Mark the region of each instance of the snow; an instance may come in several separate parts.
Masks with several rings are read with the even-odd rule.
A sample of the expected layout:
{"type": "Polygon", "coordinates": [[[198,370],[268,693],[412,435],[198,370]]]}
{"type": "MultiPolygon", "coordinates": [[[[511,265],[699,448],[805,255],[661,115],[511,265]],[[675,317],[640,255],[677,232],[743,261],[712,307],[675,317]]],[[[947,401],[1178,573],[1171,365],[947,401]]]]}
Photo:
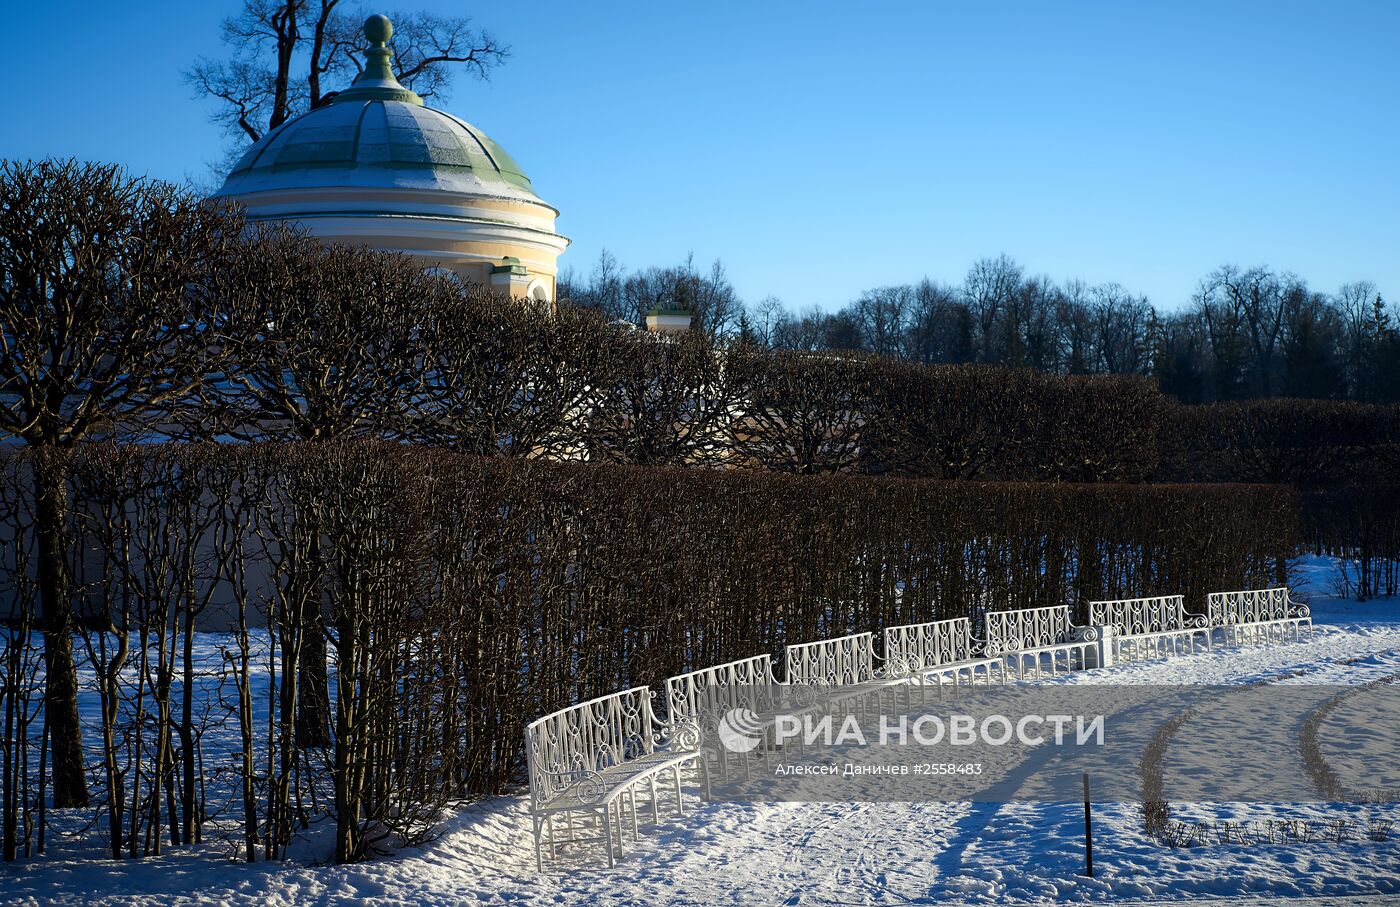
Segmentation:
{"type": "MultiPolygon", "coordinates": [[[[1095,879],[1081,875],[1083,813],[1081,804],[785,803],[696,803],[693,813],[647,828],[614,869],[600,868],[593,852],[537,873],[526,801],[517,795],[467,806],[449,820],[434,842],[356,867],[325,865],[310,860],[252,864],[233,863],[227,843],[173,851],[157,859],[118,863],[59,840],[49,858],[5,867],[3,900],[24,904],[395,904],[462,903],[532,905],[560,904],[889,905],[919,903],[1175,903],[1205,901],[1243,906],[1288,902],[1303,905],[1400,903],[1400,833],[1387,842],[1371,841],[1229,844],[1172,849],[1144,835],[1136,804],[1095,804],[1095,879]]],[[[1142,662],[1057,678],[1054,683],[1362,683],[1400,670],[1400,609],[1395,602],[1354,603],[1331,598],[1324,559],[1302,559],[1294,585],[1311,595],[1316,633],[1300,642],[1228,649],[1163,661],[1142,662]]],[[[1301,804],[1174,804],[1174,817],[1191,821],[1366,818],[1381,814],[1400,820],[1396,807],[1301,804]]],[[[313,839],[302,844],[302,855],[319,852],[313,839]]],[[[1345,760],[1345,749],[1336,746],[1328,756],[1345,760]]]]}

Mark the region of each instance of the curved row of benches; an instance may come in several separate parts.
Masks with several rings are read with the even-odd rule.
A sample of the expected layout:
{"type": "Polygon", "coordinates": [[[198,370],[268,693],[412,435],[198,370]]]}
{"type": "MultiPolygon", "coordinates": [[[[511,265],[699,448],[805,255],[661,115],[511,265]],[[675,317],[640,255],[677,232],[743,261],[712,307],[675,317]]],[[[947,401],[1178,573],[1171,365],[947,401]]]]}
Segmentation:
{"type": "MultiPolygon", "coordinates": [[[[974,637],[968,617],[886,628],[882,634],[882,655],[875,654],[875,634],[867,632],[785,647],[783,682],[776,681],[771,655],[759,655],[670,677],[664,684],[665,719],[655,714],[652,691],[644,685],[574,705],[532,722],[526,729],[526,749],[537,864],[542,869],[544,848],[554,857],[561,842],[595,841],[604,847],[610,867],[622,852],[628,833],[636,841],[643,809],[659,824],[662,813],[685,814],[685,784],[695,784],[708,799],[711,768],[699,749],[703,734],[717,732],[720,718],[741,705],[753,716],[812,707],[815,689],[828,699],[844,690],[883,683],[952,686],[999,683],[1090,668],[1107,667],[1121,661],[1189,654],[1204,646],[1296,639],[1312,623],[1307,607],[1291,600],[1287,587],[1209,594],[1205,614],[1187,614],[1182,595],[1089,602],[1089,626],[1074,626],[1067,606],[986,612],[981,640],[974,637]],[[768,698],[755,709],[754,695],[768,698]]],[[[727,774],[726,756],[719,756],[716,769],[727,774]]]]}

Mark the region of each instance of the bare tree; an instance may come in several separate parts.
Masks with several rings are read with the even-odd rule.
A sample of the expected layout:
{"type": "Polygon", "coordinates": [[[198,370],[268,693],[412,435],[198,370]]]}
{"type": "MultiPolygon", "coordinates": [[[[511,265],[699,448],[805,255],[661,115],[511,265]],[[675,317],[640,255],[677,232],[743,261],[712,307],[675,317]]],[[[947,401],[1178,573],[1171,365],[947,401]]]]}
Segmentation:
{"type": "Polygon", "coordinates": [[[1095,369],[1095,352],[1093,319],[1088,298],[1090,290],[1083,280],[1074,279],[1063,284],[1056,308],[1055,317],[1060,331],[1063,347],[1063,371],[1068,374],[1085,374],[1095,369]]]}
{"type": "Polygon", "coordinates": [[[924,279],[913,290],[912,308],[909,319],[909,336],[906,355],[915,361],[928,364],[937,363],[963,363],[971,360],[973,353],[973,324],[969,310],[956,289],[924,279]]]}
{"type": "Polygon", "coordinates": [[[1001,338],[998,327],[1022,282],[1023,274],[1021,267],[1004,254],[994,259],[988,258],[979,259],[969,270],[964,283],[963,293],[977,330],[978,362],[1005,362],[1005,344],[998,342],[1001,338]]]}
{"type": "Polygon", "coordinates": [[[1092,291],[1092,319],[1093,341],[1099,371],[1110,374],[1143,374],[1148,360],[1147,327],[1152,314],[1152,308],[1145,297],[1133,295],[1116,282],[1095,287],[1092,291]]]}
{"type": "Polygon", "coordinates": [[[736,407],[732,430],[737,463],[776,471],[809,474],[858,471],[865,456],[864,435],[874,389],[879,376],[879,361],[867,356],[753,350],[741,347],[731,351],[726,364],[733,382],[735,400],[744,401],[736,407]]]}
{"type": "Polygon", "coordinates": [[[825,325],[830,316],[822,312],[820,308],[813,306],[800,315],[791,315],[779,319],[774,328],[772,346],[777,349],[813,352],[825,348],[826,336],[825,325]]]}
{"type": "Polygon", "coordinates": [[[486,456],[568,456],[576,439],[566,431],[573,420],[588,412],[601,386],[608,384],[606,350],[621,334],[592,309],[542,305],[478,289],[464,292],[452,281],[442,281],[424,296],[425,305],[418,338],[422,348],[424,378],[409,404],[410,417],[402,430],[409,440],[486,456]]]}
{"type": "Polygon", "coordinates": [[[1027,366],[1044,371],[1060,371],[1063,357],[1060,325],[1056,316],[1061,307],[1062,294],[1049,277],[1041,276],[1023,280],[1010,297],[1002,323],[1001,331],[1005,353],[1004,363],[1014,366],[1027,366]]]}
{"type": "MultiPolygon", "coordinates": [[[[251,234],[244,254],[220,274],[219,291],[230,307],[223,349],[229,368],[202,387],[207,406],[228,434],[251,440],[326,440],[394,434],[403,430],[409,400],[422,383],[419,336],[434,283],[450,279],[427,274],[408,256],[345,246],[328,245],[277,226],[251,234]]],[[[296,702],[299,739],[306,744],[325,744],[329,735],[325,637],[321,630],[322,591],[315,581],[295,585],[289,595],[305,612],[300,619],[309,630],[301,656],[300,699],[296,702]]]]}
{"type": "MultiPolygon", "coordinates": [[[[392,15],[395,76],[399,82],[424,98],[446,98],[451,88],[454,75],[461,70],[478,79],[489,79],[491,72],[508,58],[511,49],[484,30],[473,27],[471,18],[458,16],[443,16],[424,11],[397,12],[392,15]]],[[[363,69],[363,13],[337,13],[328,17],[325,32],[329,59],[349,61],[357,76],[363,69]]],[[[322,7],[335,6],[338,0],[322,0],[322,7]]]]}
{"type": "Polygon", "coordinates": [[[753,334],[753,341],[770,348],[776,345],[778,333],[782,325],[789,317],[780,298],[770,294],[748,308],[747,313],[753,334]]]}
{"type": "Polygon", "coordinates": [[[1292,275],[1278,275],[1261,266],[1244,271],[1227,264],[1204,279],[1195,301],[1197,310],[1208,333],[1217,366],[1218,391],[1222,397],[1236,396],[1243,391],[1266,397],[1272,395],[1276,380],[1276,355],[1283,328],[1283,300],[1287,287],[1298,282],[1292,275]]]}
{"type": "Polygon", "coordinates": [[[907,285],[898,285],[878,288],[864,292],[853,304],[853,312],[859,325],[865,348],[880,355],[899,355],[903,353],[914,301],[914,288],[907,285]]]}
{"type": "Polygon", "coordinates": [[[1284,297],[1281,371],[1283,384],[1280,390],[1288,396],[1307,398],[1339,398],[1345,396],[1346,390],[1343,367],[1343,324],[1339,308],[1332,305],[1325,294],[1310,292],[1300,283],[1289,288],[1284,297]]]}
{"type": "MultiPolygon", "coordinates": [[[[635,273],[621,284],[624,317],[639,322],[653,309],[679,309],[690,313],[694,319],[692,327],[716,335],[724,335],[737,325],[742,306],[721,262],[716,260],[706,274],[699,273],[694,264],[693,256],[689,256],[681,265],[663,268],[654,267],[635,273]]],[[[608,260],[600,259],[600,267],[608,260]]]]}
{"type": "Polygon", "coordinates": [[[727,369],[710,336],[693,330],[672,339],[647,334],[615,332],[601,343],[602,353],[588,380],[591,387],[589,406],[580,408],[577,431],[593,460],[654,465],[722,465],[728,453],[729,423],[736,401],[732,386],[732,370],[727,369]]]}
{"type": "Polygon", "coordinates": [[[1236,278],[1238,271],[1233,268],[1224,268],[1202,281],[1193,299],[1194,314],[1203,331],[1211,361],[1212,391],[1216,399],[1234,399],[1244,394],[1247,380],[1247,346],[1245,316],[1240,295],[1222,291],[1223,280],[1236,278]]]}
{"type": "Polygon", "coordinates": [[[62,161],[0,163],[0,435],[14,436],[35,449],[35,527],[46,662],[46,706],[51,732],[55,804],[78,806],[87,802],[72,650],[73,594],[67,529],[69,456],[74,446],[98,433],[165,430],[170,424],[170,408],[198,388],[216,350],[214,328],[225,319],[221,303],[209,290],[211,277],[226,263],[243,227],[235,213],[210,205],[174,186],[129,176],[115,166],[62,161]]]}
{"type": "Polygon", "coordinates": [[[229,370],[202,388],[209,409],[220,416],[224,431],[247,440],[317,440],[387,434],[397,427],[408,395],[420,380],[417,337],[433,282],[448,279],[425,273],[408,256],[324,243],[279,226],[251,232],[244,254],[218,275],[218,291],[230,308],[224,351],[229,370]]]}
{"type": "Polygon", "coordinates": [[[623,295],[624,271],[618,259],[604,247],[586,282],[574,279],[572,275],[561,275],[557,295],[561,301],[597,310],[610,320],[631,319],[635,313],[629,311],[623,295]]]}
{"type": "Polygon", "coordinates": [[[1338,291],[1335,297],[1343,325],[1343,346],[1342,355],[1349,394],[1354,399],[1366,399],[1368,391],[1368,364],[1380,327],[1375,316],[1374,300],[1378,298],[1377,286],[1367,280],[1344,284],[1338,291]]]}
{"type": "MultiPolygon", "coordinates": [[[[222,22],[222,39],[229,52],[223,59],[198,58],[184,75],[198,96],[214,99],[217,105],[212,119],[242,141],[255,141],[298,114],[317,107],[329,97],[328,83],[348,84],[363,68],[360,52],[364,46],[361,11],[338,0],[243,0],[241,11],[222,22]]],[[[471,19],[420,12],[394,16],[395,73],[401,83],[425,97],[445,97],[458,70],[484,79],[509,56],[509,48],[486,31],[473,27],[471,19]]]]}

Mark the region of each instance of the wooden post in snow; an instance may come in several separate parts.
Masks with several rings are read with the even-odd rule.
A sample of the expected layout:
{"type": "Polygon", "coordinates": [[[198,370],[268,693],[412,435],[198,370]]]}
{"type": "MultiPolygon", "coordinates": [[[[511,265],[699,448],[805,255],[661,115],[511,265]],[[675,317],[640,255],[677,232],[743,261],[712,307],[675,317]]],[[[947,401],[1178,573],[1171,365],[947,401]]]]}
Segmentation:
{"type": "Polygon", "coordinates": [[[1085,874],[1089,877],[1094,877],[1092,842],[1092,822],[1090,796],[1089,773],[1083,772],[1083,781],[1084,820],[1085,836],[1085,874]]]}

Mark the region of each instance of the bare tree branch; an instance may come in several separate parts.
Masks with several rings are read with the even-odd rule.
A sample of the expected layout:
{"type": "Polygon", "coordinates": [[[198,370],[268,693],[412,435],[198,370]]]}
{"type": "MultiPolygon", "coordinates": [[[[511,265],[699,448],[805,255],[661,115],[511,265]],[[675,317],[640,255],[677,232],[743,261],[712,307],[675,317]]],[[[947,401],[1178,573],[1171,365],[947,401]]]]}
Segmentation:
{"type": "MultiPolygon", "coordinates": [[[[325,102],[333,87],[346,88],[363,69],[365,11],[360,8],[346,8],[341,0],[244,0],[241,10],[221,24],[222,39],[229,52],[225,59],[198,58],[183,75],[197,95],[217,102],[211,118],[239,140],[257,140],[286,121],[325,102]]],[[[458,71],[483,80],[509,57],[509,48],[483,29],[475,28],[469,18],[414,12],[393,15],[396,65],[401,83],[425,97],[444,97],[458,71]]]]}

